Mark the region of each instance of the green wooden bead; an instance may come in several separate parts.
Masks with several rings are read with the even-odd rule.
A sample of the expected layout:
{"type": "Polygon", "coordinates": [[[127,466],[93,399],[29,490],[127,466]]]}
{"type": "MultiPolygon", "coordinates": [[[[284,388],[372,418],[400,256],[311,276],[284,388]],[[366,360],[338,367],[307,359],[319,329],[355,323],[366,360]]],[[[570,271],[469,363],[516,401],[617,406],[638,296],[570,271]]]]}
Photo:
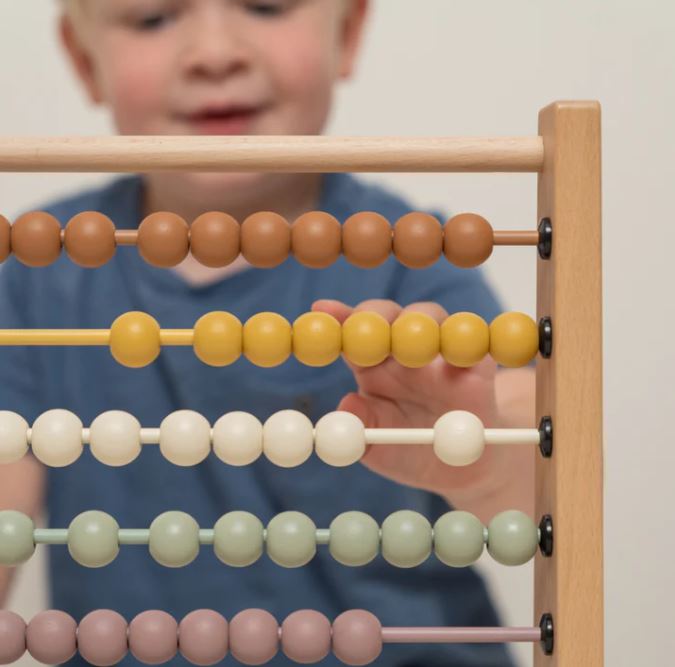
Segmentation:
{"type": "Polygon", "coordinates": [[[431,555],[432,545],[432,527],[428,520],[422,515],[416,512],[408,510],[401,510],[389,515],[382,524],[382,556],[392,565],[403,568],[409,568],[417,566],[424,562],[431,555]]]}
{"type": "Polygon", "coordinates": [[[264,527],[262,523],[257,517],[250,513],[242,511],[232,511],[222,516],[216,523],[214,527],[214,550],[218,558],[227,565],[235,567],[246,567],[257,561],[263,553],[264,545],[264,527]]]}
{"type": "Polygon", "coordinates": [[[316,552],[316,527],[313,521],[307,516],[299,512],[289,511],[278,514],[270,521],[267,527],[267,552],[272,561],[281,566],[291,568],[304,566],[313,558],[316,552]]]}
{"type": "Polygon", "coordinates": [[[68,549],[71,556],[78,564],[91,568],[99,568],[110,564],[117,556],[119,552],[119,542],[118,537],[119,525],[113,517],[101,511],[86,511],[73,519],[68,528],[68,549]]]}
{"type": "Polygon", "coordinates": [[[35,545],[33,536],[34,524],[30,517],[22,513],[11,510],[0,511],[0,565],[9,566],[15,566],[25,562],[31,557],[35,549],[35,545]]]}
{"type": "Polygon", "coordinates": [[[150,527],[149,536],[149,549],[152,556],[158,563],[167,567],[181,567],[189,564],[197,557],[200,548],[199,537],[199,527],[196,521],[188,514],[178,511],[168,511],[155,518],[150,527]]]}
{"type": "Polygon", "coordinates": [[[461,511],[452,511],[446,513],[437,520],[434,526],[434,548],[437,558],[446,565],[453,567],[466,567],[476,562],[483,552],[484,546],[484,527],[477,517],[467,512],[461,511]]]}
{"type": "Polygon", "coordinates": [[[367,514],[356,511],[350,511],[339,515],[330,523],[329,550],[334,559],[343,565],[352,566],[363,566],[370,562],[378,555],[380,542],[379,526],[375,520],[367,514]]]}
{"type": "Polygon", "coordinates": [[[538,545],[538,532],[537,527],[530,517],[517,510],[509,510],[496,515],[488,525],[488,551],[495,560],[504,565],[514,566],[526,563],[535,555],[538,545]]]}

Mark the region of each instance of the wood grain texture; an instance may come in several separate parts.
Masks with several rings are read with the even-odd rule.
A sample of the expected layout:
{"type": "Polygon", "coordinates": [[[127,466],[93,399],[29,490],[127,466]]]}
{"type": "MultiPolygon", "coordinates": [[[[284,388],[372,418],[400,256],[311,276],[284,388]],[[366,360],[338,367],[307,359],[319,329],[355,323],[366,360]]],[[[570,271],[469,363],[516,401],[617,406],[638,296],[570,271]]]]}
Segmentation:
{"type": "Polygon", "coordinates": [[[538,218],[550,217],[553,225],[553,252],[551,260],[537,260],[537,317],[550,315],[553,323],[553,351],[551,359],[537,361],[537,417],[552,415],[554,428],[554,450],[552,460],[538,457],[536,469],[536,515],[551,514],[554,522],[554,554],[552,558],[537,556],[535,564],[535,622],[545,611],[553,614],[555,626],[555,652],[549,658],[537,647],[535,651],[535,667],[598,667],[604,664],[603,567],[602,316],[601,245],[601,134],[600,105],[595,102],[557,102],[540,111],[539,128],[545,147],[545,163],[538,182],[538,218]]]}
{"type": "Polygon", "coordinates": [[[339,172],[538,172],[543,164],[543,144],[540,137],[467,138],[463,137],[343,137],[321,136],[246,136],[212,137],[146,136],[142,137],[114,136],[110,137],[19,138],[0,137],[0,172],[146,172],[171,171],[328,173],[339,172]]]}

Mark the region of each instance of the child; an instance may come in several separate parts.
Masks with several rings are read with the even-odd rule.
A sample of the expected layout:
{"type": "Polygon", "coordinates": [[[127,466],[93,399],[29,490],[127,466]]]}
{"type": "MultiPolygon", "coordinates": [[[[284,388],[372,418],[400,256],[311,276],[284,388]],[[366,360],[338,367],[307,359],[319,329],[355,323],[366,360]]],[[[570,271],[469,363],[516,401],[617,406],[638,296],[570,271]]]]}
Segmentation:
{"type": "MultiPolygon", "coordinates": [[[[121,135],[321,134],[330,112],[334,83],[352,73],[368,8],[365,0],[74,0],[68,2],[61,24],[62,40],[91,101],[108,106],[121,135]]],[[[497,372],[489,360],[470,370],[453,369],[440,359],[425,369],[405,369],[391,361],[363,371],[339,362],[317,370],[291,360],[273,370],[256,367],[243,359],[222,369],[205,366],[186,348],[166,348],[152,366],[133,371],[118,365],[105,348],[15,348],[0,348],[0,409],[17,411],[31,423],[41,412],[58,407],[75,412],[87,426],[99,413],[116,408],[134,414],[144,426],[157,426],[172,410],[195,409],[211,421],[234,409],[253,413],[262,420],[282,409],[300,409],[314,421],[335,408],[356,412],[370,426],[429,427],[444,411],[459,408],[475,412],[490,426],[525,426],[533,423],[533,376],[530,369],[497,372]]],[[[452,505],[475,513],[485,522],[502,509],[517,508],[531,513],[533,453],[530,447],[489,449],[479,462],[465,469],[440,465],[428,447],[377,447],[369,449],[362,464],[337,470],[313,458],[297,469],[282,469],[263,459],[243,468],[228,467],[212,456],[193,468],[176,468],[148,446],[133,464],[115,469],[101,465],[87,451],[73,466],[46,470],[29,457],[14,466],[0,467],[0,506],[37,515],[45,502],[51,527],[65,527],[83,510],[98,509],[113,515],[121,527],[147,527],[162,511],[185,510],[206,528],[231,509],[248,510],[265,522],[284,510],[308,513],[318,527],[327,527],[337,514],[354,509],[370,513],[380,524],[393,510],[414,509],[433,521],[452,505]]],[[[164,328],[188,328],[205,312],[228,309],[243,321],[257,312],[275,311],[292,321],[311,307],[346,319],[353,303],[395,320],[400,304],[442,320],[448,312],[469,310],[490,320],[502,310],[479,272],[455,269],[443,259],[427,270],[409,271],[393,259],[374,270],[359,270],[342,259],[326,270],[313,271],[290,259],[273,270],[253,269],[241,258],[224,269],[206,269],[190,257],[172,271],[152,268],[133,249],[120,249],[112,261],[96,271],[80,268],[64,257],[47,269],[30,269],[11,259],[0,270],[0,328],[107,328],[119,314],[137,309],[153,315],[164,328]]],[[[95,608],[113,608],[129,619],[145,609],[162,609],[179,618],[196,608],[214,608],[229,618],[246,607],[266,608],[280,620],[295,609],[314,608],[332,618],[348,608],[364,608],[376,614],[385,625],[464,626],[499,624],[482,582],[472,569],[450,569],[431,556],[421,567],[401,571],[379,558],[362,568],[337,565],[323,546],[307,567],[284,570],[264,557],[243,571],[224,566],[207,547],[192,565],[172,571],[157,564],[142,547],[124,547],[112,565],[93,571],[75,564],[64,547],[50,547],[51,605],[79,619],[95,608]]],[[[207,210],[225,211],[241,221],[257,211],[272,210],[292,221],[308,210],[325,210],[342,221],[358,211],[374,210],[394,222],[411,208],[396,195],[347,175],[163,173],[116,179],[111,185],[42,207],[63,222],[85,210],[102,211],[120,228],[133,228],[152,211],[172,211],[190,222],[207,210]]],[[[512,663],[502,646],[387,645],[377,664],[400,665],[506,666],[512,663]]],[[[0,571],[0,602],[7,588],[9,572],[0,571]]],[[[270,664],[291,664],[281,653],[270,664]]],[[[339,664],[332,655],[321,664],[339,664]]]]}

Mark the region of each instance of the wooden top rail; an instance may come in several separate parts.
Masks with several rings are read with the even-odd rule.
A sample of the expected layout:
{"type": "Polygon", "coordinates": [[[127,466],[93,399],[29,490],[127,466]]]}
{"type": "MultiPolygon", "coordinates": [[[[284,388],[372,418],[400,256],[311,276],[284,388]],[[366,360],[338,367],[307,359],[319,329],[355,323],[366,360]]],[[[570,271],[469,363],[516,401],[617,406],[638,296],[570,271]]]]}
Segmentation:
{"type": "Polygon", "coordinates": [[[542,137],[350,137],[285,135],[281,136],[121,136],[99,137],[0,137],[0,172],[149,172],[166,171],[327,173],[336,172],[539,172],[543,167],[544,151],[542,137]]]}

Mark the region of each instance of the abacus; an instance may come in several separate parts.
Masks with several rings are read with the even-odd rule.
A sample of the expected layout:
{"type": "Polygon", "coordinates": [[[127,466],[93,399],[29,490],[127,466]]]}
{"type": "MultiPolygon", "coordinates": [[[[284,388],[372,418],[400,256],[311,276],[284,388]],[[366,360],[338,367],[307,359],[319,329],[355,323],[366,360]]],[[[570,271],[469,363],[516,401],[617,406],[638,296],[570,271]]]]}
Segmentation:
{"type": "Polygon", "coordinates": [[[117,411],[102,413],[87,429],[72,412],[50,409],[29,426],[20,415],[0,411],[0,464],[15,461],[29,450],[46,465],[65,466],[76,460],[87,442],[100,463],[121,467],[142,454],[142,447],[156,445],[175,466],[196,465],[213,452],[227,465],[246,466],[263,454],[280,467],[300,466],[314,451],[328,465],[345,466],[357,463],[369,445],[407,443],[432,445],[441,465],[468,465],[480,458],[486,444],[519,444],[539,449],[536,471],[536,522],[521,512],[506,509],[485,526],[467,511],[449,511],[432,526],[426,517],[408,510],[393,513],[380,525],[366,513],[353,511],[336,516],[328,528],[318,528],[309,517],[293,510],[277,515],[266,525],[247,512],[228,512],[212,527],[201,527],[187,513],[166,511],[144,529],[120,527],[113,516],[91,510],[75,517],[68,528],[38,529],[29,517],[14,511],[0,511],[0,564],[15,566],[30,558],[37,544],[66,545],[73,559],[87,568],[110,564],[123,544],[147,545],[151,557],[168,568],[190,564],[202,546],[210,546],[225,565],[244,568],[266,553],[279,567],[303,567],[322,544],[340,563],[357,568],[381,554],[393,567],[413,568],[432,555],[451,567],[468,567],[486,550],[502,565],[520,565],[535,558],[535,622],[530,628],[387,628],[368,610],[348,610],[332,621],[312,610],[297,610],[281,623],[263,609],[245,609],[228,621],[213,610],[197,610],[178,621],[161,610],[147,610],[129,622],[112,610],[97,610],[77,622],[61,610],[44,611],[28,623],[12,612],[0,612],[0,664],[13,663],[27,650],[40,662],[63,662],[77,652],[94,665],[113,665],[130,652],[143,663],[158,664],[179,653],[197,665],[216,664],[229,653],[243,664],[264,664],[280,651],[301,664],[321,661],[331,650],[347,665],[365,665],[377,659],[385,642],[532,642],[536,666],[587,667],[603,665],[601,236],[600,109],[596,102],[556,102],[539,112],[539,136],[494,138],[168,137],[117,137],[102,139],[6,139],[0,142],[0,171],[153,171],[160,170],[340,172],[538,172],[538,227],[534,231],[498,232],[478,214],[455,215],[443,228],[433,216],[413,212],[391,225],[381,216],[365,211],[341,223],[323,212],[310,212],[290,224],[278,215],[262,212],[240,223],[224,213],[208,213],[189,225],[173,213],[153,214],[134,231],[116,231],[113,221],[98,213],[83,212],[65,225],[43,212],[28,213],[11,225],[0,216],[0,262],[12,253],[27,266],[47,266],[65,250],[74,262],[93,269],[110,261],[118,246],[136,246],[143,259],[159,267],[175,266],[189,253],[206,266],[226,266],[241,253],[254,267],[274,267],[291,255],[307,266],[323,269],[342,255],[363,269],[380,265],[392,252],[406,267],[422,268],[444,257],[462,268],[486,262],[495,246],[528,245],[537,248],[537,318],[507,312],[489,324],[469,313],[452,314],[440,327],[432,318],[412,314],[391,324],[373,313],[359,313],[340,325],[328,315],[308,313],[292,324],[272,313],[261,313],[243,324],[230,313],[208,313],[189,330],[165,330],[145,313],[126,313],[104,331],[0,331],[2,345],[109,345],[115,360],[133,369],[154,362],[163,345],[191,345],[202,362],[220,367],[243,356],[263,367],[279,366],[292,354],[309,366],[328,365],[342,355],[355,365],[376,366],[390,355],[407,367],[423,366],[441,354],[447,363],[467,368],[489,354],[503,366],[523,366],[537,357],[536,428],[490,429],[471,413],[456,411],[440,416],[433,429],[368,429],[354,414],[328,413],[315,426],[301,413],[286,409],[262,423],[249,413],[228,413],[212,425],[200,414],[185,410],[168,415],[159,427],[142,426],[133,415],[117,411]]]}

